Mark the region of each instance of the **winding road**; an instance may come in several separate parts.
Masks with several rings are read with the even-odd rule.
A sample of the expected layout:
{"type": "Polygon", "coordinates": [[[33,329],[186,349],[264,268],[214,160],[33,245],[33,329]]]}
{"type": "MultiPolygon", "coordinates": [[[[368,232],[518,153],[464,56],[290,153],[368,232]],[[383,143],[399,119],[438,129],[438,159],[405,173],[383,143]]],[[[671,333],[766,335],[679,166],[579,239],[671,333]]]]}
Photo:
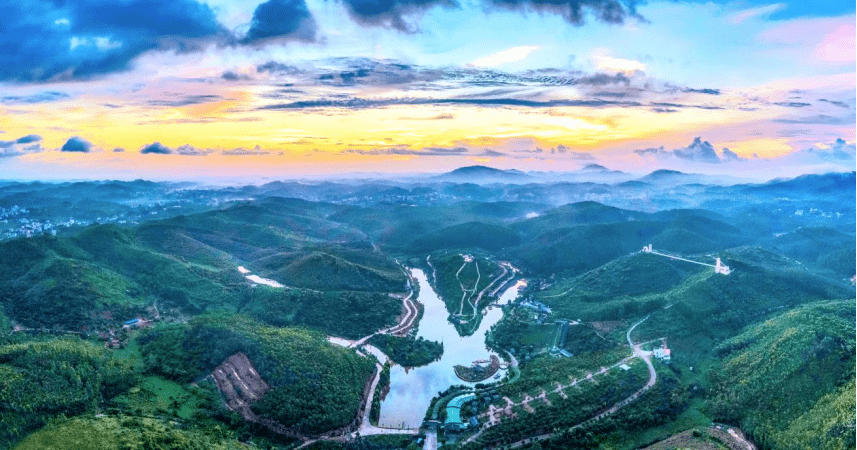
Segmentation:
{"type": "MultiPolygon", "coordinates": [[[[641,358],[647,366],[650,378],[643,387],[625,399],[615,404],[605,411],[567,430],[572,430],[583,427],[588,423],[595,421],[612,414],[631,403],[635,401],[657,383],[657,373],[651,361],[651,352],[641,350],[644,343],[634,344],[631,338],[632,331],[639,325],[649,318],[646,316],[631,327],[626,334],[626,338],[633,351],[632,355],[609,367],[603,367],[593,375],[602,374],[629,361],[634,358],[641,358]]],[[[529,401],[540,400],[541,395],[534,398],[527,396],[523,402],[515,403],[508,399],[506,408],[495,410],[491,409],[487,412],[480,415],[480,417],[488,416],[489,420],[477,433],[467,439],[464,443],[472,442],[479,437],[484,430],[500,422],[496,419],[496,414],[501,412],[510,413],[512,407],[519,405],[527,409],[529,401]]],[[[508,445],[507,448],[518,448],[530,443],[550,438],[554,433],[548,433],[524,439],[508,445]]],[[[561,393],[563,389],[577,385],[579,382],[592,379],[593,373],[585,378],[573,380],[570,384],[564,386],[559,383],[554,391],[561,393]]]]}

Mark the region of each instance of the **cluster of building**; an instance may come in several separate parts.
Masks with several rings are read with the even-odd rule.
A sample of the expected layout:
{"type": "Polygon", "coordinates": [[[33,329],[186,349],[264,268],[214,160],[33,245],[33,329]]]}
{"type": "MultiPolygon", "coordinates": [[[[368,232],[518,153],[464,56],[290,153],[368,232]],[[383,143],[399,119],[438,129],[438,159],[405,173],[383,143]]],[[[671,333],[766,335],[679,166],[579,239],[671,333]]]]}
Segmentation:
{"type": "Polygon", "coordinates": [[[668,347],[665,339],[662,339],[663,347],[661,348],[654,349],[652,354],[656,358],[668,363],[671,357],[671,351],[668,347]]]}

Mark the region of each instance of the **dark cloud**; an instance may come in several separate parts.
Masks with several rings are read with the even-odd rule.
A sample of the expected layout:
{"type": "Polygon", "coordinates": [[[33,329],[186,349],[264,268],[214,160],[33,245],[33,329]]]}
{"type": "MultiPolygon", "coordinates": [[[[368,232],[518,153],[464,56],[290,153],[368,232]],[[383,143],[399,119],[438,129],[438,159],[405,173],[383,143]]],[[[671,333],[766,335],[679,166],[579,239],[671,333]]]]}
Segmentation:
{"type": "MultiPolygon", "coordinates": [[[[35,94],[22,96],[8,96],[0,97],[0,103],[5,104],[33,104],[57,101],[66,99],[70,97],[68,94],[55,91],[48,91],[35,94]]],[[[4,57],[2,54],[2,46],[0,46],[0,61],[2,61],[4,57]]],[[[0,43],[3,43],[3,37],[0,35],[0,43]]],[[[0,23],[0,32],[2,32],[2,23],[0,23]]],[[[3,69],[0,67],[0,74],[2,74],[3,69]]]]}
{"type": "Polygon", "coordinates": [[[573,80],[571,84],[581,85],[602,86],[607,85],[622,84],[627,85],[630,83],[630,79],[624,74],[620,73],[612,74],[597,73],[590,75],[581,77],[573,80]]]}
{"type": "Polygon", "coordinates": [[[490,4],[498,8],[516,11],[531,11],[540,13],[555,14],[560,16],[567,22],[578,27],[585,23],[587,15],[605,23],[622,24],[627,19],[632,17],[641,20],[645,20],[636,11],[636,2],[631,0],[506,0],[487,0],[490,4]]]}
{"type": "Polygon", "coordinates": [[[682,104],[663,102],[651,102],[650,105],[657,108],[675,109],[684,108],[692,108],[710,110],[720,110],[724,109],[723,107],[707,105],[692,105],[682,104]]]}
{"type": "Polygon", "coordinates": [[[254,12],[252,22],[243,42],[253,44],[275,40],[282,40],[315,41],[317,29],[317,25],[307,7],[305,0],[270,0],[257,6],[254,12]]]}
{"type": "Polygon", "coordinates": [[[32,153],[40,152],[44,150],[39,143],[42,138],[37,135],[28,135],[12,140],[0,140],[0,158],[12,157],[32,153]]]}
{"type": "Polygon", "coordinates": [[[418,31],[416,25],[408,22],[409,17],[419,15],[432,8],[438,6],[446,8],[456,8],[460,6],[456,0],[340,0],[344,5],[350,16],[359,23],[366,26],[377,26],[391,28],[402,32],[411,33],[418,31]]]}
{"type": "Polygon", "coordinates": [[[4,1],[0,8],[0,81],[22,82],[85,79],[128,69],[130,62],[141,53],[157,49],[172,49],[178,51],[188,51],[200,48],[202,44],[217,40],[229,39],[229,35],[217,21],[211,8],[194,0],[85,0],[31,1],[4,1]]]}
{"type": "Polygon", "coordinates": [[[38,135],[32,134],[16,139],[15,143],[19,144],[27,144],[35,142],[38,142],[42,140],[42,137],[38,135]]]}
{"type": "Polygon", "coordinates": [[[274,61],[269,61],[269,62],[259,65],[256,68],[257,71],[261,73],[267,72],[277,74],[288,74],[292,75],[301,73],[300,69],[296,67],[274,61]]]}
{"type": "Polygon", "coordinates": [[[720,95],[721,91],[718,89],[712,89],[708,88],[700,89],[688,88],[684,88],[683,87],[682,92],[689,93],[697,93],[711,95],[720,95]]]}
{"type": "Polygon", "coordinates": [[[242,74],[231,71],[227,71],[221,74],[221,78],[228,81],[242,81],[251,80],[252,78],[246,74],[242,74]]]}
{"type": "Polygon", "coordinates": [[[86,140],[82,138],[74,136],[68,139],[65,144],[61,148],[61,152],[72,152],[87,153],[91,151],[92,144],[86,140]]]}
{"type": "Polygon", "coordinates": [[[159,142],[155,142],[148,145],[143,146],[140,151],[141,154],[171,154],[172,150],[168,147],[165,146],[159,142]]]}
{"type": "Polygon", "coordinates": [[[124,153],[126,149],[119,147],[112,149],[112,152],[117,153],[124,153]]]}
{"type": "Polygon", "coordinates": [[[596,99],[592,100],[554,100],[540,101],[509,98],[495,98],[491,99],[479,98],[454,98],[440,99],[418,98],[378,99],[347,98],[343,99],[332,99],[310,100],[268,105],[258,108],[264,110],[284,110],[322,108],[339,108],[358,109],[399,105],[455,104],[485,106],[512,106],[538,108],[543,107],[568,107],[572,106],[587,107],[624,106],[624,107],[641,106],[639,102],[627,102],[596,99]]]}
{"type": "Polygon", "coordinates": [[[795,108],[799,108],[811,106],[811,104],[810,103],[800,102],[775,102],[774,104],[778,106],[788,107],[795,108]]]}
{"type": "Polygon", "coordinates": [[[153,106],[180,107],[218,101],[223,100],[223,97],[216,95],[193,95],[171,94],[167,94],[172,98],[168,100],[150,100],[148,103],[153,106]]]}
{"type": "Polygon", "coordinates": [[[819,101],[824,102],[843,108],[847,109],[851,109],[851,107],[848,103],[840,101],[836,101],[825,99],[819,99],[819,101]]]}

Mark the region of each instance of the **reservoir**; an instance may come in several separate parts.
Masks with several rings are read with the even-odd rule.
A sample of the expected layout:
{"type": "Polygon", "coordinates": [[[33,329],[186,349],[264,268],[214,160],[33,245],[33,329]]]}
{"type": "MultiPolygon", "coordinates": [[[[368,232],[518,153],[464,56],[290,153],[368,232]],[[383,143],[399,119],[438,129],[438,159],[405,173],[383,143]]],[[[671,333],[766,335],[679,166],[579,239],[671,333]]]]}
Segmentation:
{"type": "MultiPolygon", "coordinates": [[[[461,337],[447,318],[449,314],[443,302],[429,284],[424,271],[412,268],[411,272],[419,287],[419,296],[417,300],[424,305],[424,312],[419,324],[417,336],[444,344],[444,353],[440,359],[425,366],[407,369],[398,365],[392,366],[390,391],[382,403],[378,425],[382,427],[394,427],[417,428],[421,425],[432,398],[452,385],[461,384],[470,384],[456,377],[453,367],[457,365],[470,366],[474,360],[489,359],[494,352],[489,351],[485,344],[485,335],[488,329],[501,320],[503,312],[500,308],[491,308],[486,311],[478,329],[473,335],[461,337]]],[[[513,300],[525,282],[519,282],[505,290],[497,303],[505,304],[513,300]]],[[[482,383],[488,383],[495,380],[489,379],[482,383]]],[[[501,369],[500,374],[504,374],[505,370],[501,369]]]]}

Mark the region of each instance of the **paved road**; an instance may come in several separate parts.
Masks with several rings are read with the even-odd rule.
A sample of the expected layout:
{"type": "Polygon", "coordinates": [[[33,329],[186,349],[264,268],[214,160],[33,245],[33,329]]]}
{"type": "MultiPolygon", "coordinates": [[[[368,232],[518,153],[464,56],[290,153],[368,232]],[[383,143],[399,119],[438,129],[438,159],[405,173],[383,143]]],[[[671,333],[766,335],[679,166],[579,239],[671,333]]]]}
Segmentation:
{"type": "Polygon", "coordinates": [[[424,443],[423,450],[437,450],[438,446],[437,445],[437,434],[436,430],[432,427],[426,434],[425,442],[424,443]]]}

